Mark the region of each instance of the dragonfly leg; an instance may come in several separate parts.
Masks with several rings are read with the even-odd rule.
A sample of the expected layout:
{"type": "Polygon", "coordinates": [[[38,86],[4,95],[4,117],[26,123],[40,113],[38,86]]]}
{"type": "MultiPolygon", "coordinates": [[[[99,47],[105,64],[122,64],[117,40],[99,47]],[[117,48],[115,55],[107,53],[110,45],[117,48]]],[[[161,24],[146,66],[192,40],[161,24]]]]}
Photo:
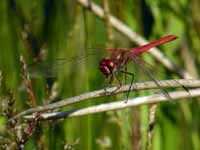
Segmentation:
{"type": "MultiPolygon", "coordinates": [[[[121,80],[120,82],[118,71],[116,71],[112,73],[109,80],[109,85],[110,87],[113,82],[114,78],[114,76],[115,76],[119,84],[118,85],[116,89],[109,93],[114,93],[120,89],[122,85],[121,80]]],[[[106,90],[105,88],[105,92],[108,92],[106,90]]]]}
{"type": "Polygon", "coordinates": [[[116,78],[118,82],[118,86],[117,87],[113,92],[115,92],[121,88],[122,87],[122,83],[119,77],[119,73],[120,72],[116,71],[113,76],[115,75],[116,78]]]}
{"type": "Polygon", "coordinates": [[[128,101],[128,98],[130,94],[131,88],[133,84],[134,78],[134,74],[126,71],[127,70],[123,71],[120,71],[126,75],[130,75],[131,77],[131,85],[129,87],[126,99],[125,103],[129,102],[128,101]]]}
{"type": "MultiPolygon", "coordinates": [[[[112,92],[109,92],[106,90],[107,87],[111,87],[114,78],[113,78],[114,74],[112,74],[110,75],[110,78],[108,78],[108,83],[106,83],[106,85],[108,84],[108,86],[105,86],[105,85],[103,86],[103,89],[104,89],[105,93],[112,93],[112,92]]],[[[104,84],[105,84],[105,83],[104,84]]]]}
{"type": "Polygon", "coordinates": [[[113,83],[114,75],[113,73],[112,73],[109,80],[109,86],[113,83]]]}
{"type": "MultiPolygon", "coordinates": [[[[126,74],[127,75],[125,72],[125,83],[126,85],[127,78],[126,74]]],[[[127,66],[125,66],[125,70],[123,71],[127,72],[127,66]]]]}
{"type": "MultiPolygon", "coordinates": [[[[117,91],[121,88],[122,84],[119,78],[117,71],[115,72],[113,72],[110,77],[109,81],[109,85],[110,87],[113,82],[114,78],[114,76],[115,76],[119,84],[117,87],[117,88],[110,92],[109,93],[115,93],[117,91]]],[[[105,92],[107,92],[108,93],[108,91],[105,91],[107,90],[105,89],[104,88],[105,92]]]]}

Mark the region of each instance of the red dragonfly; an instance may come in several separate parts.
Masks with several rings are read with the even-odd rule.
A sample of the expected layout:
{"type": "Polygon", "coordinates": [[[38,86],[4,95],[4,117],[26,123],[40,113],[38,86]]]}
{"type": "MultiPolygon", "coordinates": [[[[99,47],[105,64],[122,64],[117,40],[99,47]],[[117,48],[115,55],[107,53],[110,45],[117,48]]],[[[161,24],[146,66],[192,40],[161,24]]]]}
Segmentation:
{"type": "Polygon", "coordinates": [[[163,37],[157,40],[145,45],[134,48],[128,49],[130,50],[122,49],[113,49],[109,57],[109,58],[101,60],[99,64],[99,68],[101,71],[105,76],[112,75],[118,70],[119,70],[124,67],[124,65],[128,63],[131,60],[135,60],[136,57],[141,55],[141,54],[154,47],[171,41],[176,39],[178,37],[174,35],[169,35],[164,37],[163,37]]]}
{"type": "MultiPolygon", "coordinates": [[[[138,56],[147,51],[151,48],[157,46],[171,41],[176,39],[178,37],[174,35],[169,35],[152,42],[145,45],[134,48],[128,49],[130,50],[122,49],[113,49],[110,54],[109,58],[103,59],[100,61],[99,66],[100,71],[107,77],[110,76],[110,80],[109,83],[112,83],[114,75],[116,77],[120,85],[119,87],[119,89],[121,85],[121,81],[118,78],[117,73],[120,72],[127,74],[132,76],[131,85],[133,84],[133,76],[135,76],[131,73],[126,71],[126,64],[132,61],[140,67],[143,71],[146,74],[152,79],[154,80],[157,85],[157,86],[161,87],[157,79],[156,81],[149,71],[144,69],[142,65],[138,56]]],[[[170,98],[167,92],[163,91],[164,89],[161,88],[164,93],[166,96],[170,98]]],[[[128,97],[130,90],[129,91],[127,97],[128,97]]]]}
{"type": "MultiPolygon", "coordinates": [[[[122,84],[118,76],[118,75],[120,72],[126,74],[124,75],[129,75],[132,77],[131,84],[132,86],[134,77],[133,73],[129,72],[127,72],[127,64],[132,61],[133,62],[139,66],[139,67],[144,73],[145,74],[152,79],[164,94],[166,97],[170,98],[170,97],[167,92],[163,89],[161,84],[158,82],[160,81],[155,79],[155,78],[149,70],[144,68],[143,64],[141,61],[140,57],[138,57],[151,48],[174,40],[178,37],[175,35],[168,35],[166,36],[161,38],[148,44],[134,48],[128,49],[118,49],[118,48],[106,50],[110,53],[109,54],[108,58],[106,58],[102,59],[99,63],[99,68],[102,73],[107,77],[110,77],[109,82],[110,85],[113,81],[114,77],[116,78],[119,83],[117,90],[121,87],[122,84]]],[[[88,56],[86,55],[85,57],[85,55],[78,58],[78,62],[81,59],[85,59],[83,58],[88,56]]],[[[74,61],[74,59],[76,59],[77,61],[77,57],[75,58],[68,59],[70,60],[68,61],[74,61]]],[[[59,59],[61,60],[61,64],[63,60],[65,61],[67,59],[59,59]]],[[[130,88],[127,95],[127,98],[130,92],[130,88]]],[[[94,54],[93,52],[92,55],[94,54]]]]}

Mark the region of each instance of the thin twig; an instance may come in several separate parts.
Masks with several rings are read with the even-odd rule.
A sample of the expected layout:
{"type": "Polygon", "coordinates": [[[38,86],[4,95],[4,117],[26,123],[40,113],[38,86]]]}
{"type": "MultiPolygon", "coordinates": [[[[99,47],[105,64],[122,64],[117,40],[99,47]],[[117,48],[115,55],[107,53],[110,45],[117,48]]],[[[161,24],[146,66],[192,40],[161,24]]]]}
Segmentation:
{"type": "MultiPolygon", "coordinates": [[[[195,97],[200,96],[200,88],[196,89],[195,89],[189,90],[190,94],[188,94],[185,90],[183,91],[169,92],[170,97],[174,98],[173,99],[169,99],[162,94],[157,94],[149,96],[139,97],[132,99],[128,100],[128,103],[125,103],[124,100],[116,102],[111,102],[89,107],[75,110],[76,109],[62,112],[45,113],[41,114],[40,115],[40,120],[51,120],[64,118],[69,117],[74,117],[92,114],[108,111],[110,111],[122,109],[130,107],[143,105],[150,104],[154,104],[162,102],[171,102],[177,100],[177,99],[188,98],[183,100],[191,100],[191,97],[195,97]]],[[[28,115],[23,117],[25,119],[31,119],[35,118],[35,115],[28,115]]]]}
{"type": "Polygon", "coordinates": [[[141,136],[142,138],[141,129],[141,121],[140,108],[138,107],[134,108],[136,109],[131,109],[131,116],[130,114],[132,122],[131,125],[131,140],[130,138],[131,144],[131,150],[141,150],[142,148],[142,143],[141,138],[142,140],[141,136]]]}
{"type": "Polygon", "coordinates": [[[110,13],[108,0],[103,0],[104,15],[104,22],[106,31],[107,39],[108,39],[107,43],[107,47],[112,47],[113,36],[112,31],[112,27],[110,23],[110,13]]]}
{"type": "Polygon", "coordinates": [[[198,78],[199,74],[198,76],[198,72],[197,68],[198,68],[195,63],[195,59],[193,59],[194,57],[190,50],[189,49],[189,44],[186,38],[184,38],[184,41],[181,46],[180,49],[182,60],[184,60],[183,62],[186,69],[192,76],[193,74],[193,77],[198,78]]]}
{"type": "MultiPolygon", "coordinates": [[[[84,101],[88,99],[101,97],[104,96],[116,94],[129,91],[130,86],[130,84],[122,86],[118,91],[112,92],[118,87],[114,87],[106,89],[106,93],[104,89],[99,90],[86,93],[73,97],[62,100],[54,103],[43,106],[39,106],[31,108],[20,113],[13,117],[12,119],[15,119],[24,115],[31,113],[38,112],[42,112],[62,107],[79,102],[80,102],[84,101]]],[[[182,87],[182,86],[190,88],[199,87],[200,87],[200,80],[181,79],[179,80],[166,80],[160,81],[162,88],[174,87],[182,87]]],[[[139,90],[150,89],[154,89],[158,88],[155,82],[151,81],[147,81],[149,82],[134,83],[131,88],[130,90],[139,90]]]]}
{"type": "Polygon", "coordinates": [[[155,115],[157,107],[157,104],[153,104],[150,109],[149,118],[149,127],[147,133],[147,139],[146,150],[151,150],[152,142],[153,131],[155,123],[155,115]]]}
{"type": "MultiPolygon", "coordinates": [[[[111,15],[109,16],[110,20],[110,24],[117,30],[126,36],[132,41],[138,44],[139,45],[143,45],[147,43],[149,42],[142,37],[136,33],[131,30],[131,28],[130,28],[122,22],[113,16],[111,15]]],[[[183,70],[180,68],[163,54],[163,53],[160,52],[158,48],[153,48],[150,50],[149,51],[155,59],[156,59],[161,63],[167,68],[172,71],[177,73],[180,77],[185,78],[194,78],[189,73],[184,70],[183,70]]],[[[88,9],[94,13],[94,14],[103,19],[104,17],[104,12],[102,8],[95,4],[96,3],[91,2],[90,9],[88,9]]],[[[88,7],[87,2],[87,0],[78,0],[79,4],[87,8],[88,7]]]]}
{"type": "Polygon", "coordinates": [[[0,69],[0,89],[2,84],[3,78],[2,71],[0,69]]]}

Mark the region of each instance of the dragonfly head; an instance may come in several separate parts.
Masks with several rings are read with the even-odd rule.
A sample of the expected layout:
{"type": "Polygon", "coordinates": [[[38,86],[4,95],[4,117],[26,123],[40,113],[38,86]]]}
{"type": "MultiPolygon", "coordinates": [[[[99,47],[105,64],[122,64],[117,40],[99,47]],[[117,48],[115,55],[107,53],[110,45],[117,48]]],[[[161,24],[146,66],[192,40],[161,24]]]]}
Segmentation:
{"type": "Polygon", "coordinates": [[[102,59],[99,64],[99,68],[102,73],[106,76],[110,75],[111,74],[112,74],[116,67],[116,65],[112,60],[108,59],[102,59]]]}

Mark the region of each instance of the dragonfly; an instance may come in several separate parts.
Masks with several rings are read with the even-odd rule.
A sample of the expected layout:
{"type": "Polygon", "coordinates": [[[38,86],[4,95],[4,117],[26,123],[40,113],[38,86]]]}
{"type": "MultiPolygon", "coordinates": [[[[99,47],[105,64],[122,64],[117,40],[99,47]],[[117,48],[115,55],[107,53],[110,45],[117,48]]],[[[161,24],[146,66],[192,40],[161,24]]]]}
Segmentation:
{"type": "Polygon", "coordinates": [[[105,58],[100,61],[99,66],[100,71],[107,77],[111,76],[110,77],[110,79],[109,83],[110,85],[113,81],[113,78],[116,77],[117,81],[118,79],[119,84],[118,88],[115,90],[118,90],[121,86],[122,84],[118,77],[118,74],[119,72],[127,74],[132,76],[131,84],[130,85],[127,96],[127,100],[130,92],[131,87],[133,83],[134,78],[134,74],[129,72],[127,72],[126,64],[132,61],[133,62],[138,65],[140,69],[152,79],[165,95],[166,97],[170,98],[169,94],[162,88],[158,80],[154,79],[154,78],[150,71],[144,69],[144,67],[141,60],[139,56],[141,55],[150,49],[157,46],[174,40],[178,38],[177,37],[176,35],[168,35],[159,39],[149,43],[135,48],[128,49],[115,49],[111,50],[111,52],[108,58],[105,58]]]}
{"type": "Polygon", "coordinates": [[[163,37],[157,40],[152,42],[145,45],[134,48],[128,49],[130,50],[124,49],[113,49],[111,53],[110,54],[109,58],[105,58],[100,61],[99,66],[100,71],[106,76],[113,75],[114,75],[114,73],[124,67],[128,62],[132,60],[135,62],[136,59],[137,61],[137,56],[139,56],[150,49],[157,46],[174,40],[177,39],[177,36],[173,35],[169,35],[164,37],[163,37]]]}
{"type": "MultiPolygon", "coordinates": [[[[150,79],[154,81],[164,95],[168,98],[170,98],[170,97],[167,91],[163,88],[162,87],[161,83],[157,80],[148,68],[145,68],[144,63],[146,63],[147,62],[141,60],[140,56],[152,48],[166,43],[174,40],[177,39],[177,35],[168,35],[159,39],[144,45],[138,47],[126,49],[124,48],[110,48],[105,50],[108,54],[108,56],[104,58],[99,61],[99,69],[105,77],[109,80],[108,84],[110,85],[112,84],[114,79],[117,79],[118,83],[118,86],[114,92],[118,90],[122,87],[122,83],[119,77],[119,73],[122,73],[126,75],[130,75],[131,77],[131,83],[128,92],[127,97],[127,101],[130,93],[131,87],[133,84],[134,79],[134,75],[132,72],[128,72],[127,69],[127,65],[131,62],[132,62],[138,66],[138,68],[142,70],[144,74],[148,76],[150,79]]],[[[68,60],[64,59],[59,59],[55,65],[57,69],[57,65],[62,65],[66,61],[72,61],[70,62],[76,61],[80,62],[88,56],[91,55],[95,55],[95,51],[94,53],[84,55],[80,57],[69,58],[68,60]]],[[[44,70],[49,70],[47,66],[44,70]]],[[[54,72],[51,68],[49,72],[54,72]]],[[[104,51],[103,51],[104,54],[106,52],[104,51]]]]}

